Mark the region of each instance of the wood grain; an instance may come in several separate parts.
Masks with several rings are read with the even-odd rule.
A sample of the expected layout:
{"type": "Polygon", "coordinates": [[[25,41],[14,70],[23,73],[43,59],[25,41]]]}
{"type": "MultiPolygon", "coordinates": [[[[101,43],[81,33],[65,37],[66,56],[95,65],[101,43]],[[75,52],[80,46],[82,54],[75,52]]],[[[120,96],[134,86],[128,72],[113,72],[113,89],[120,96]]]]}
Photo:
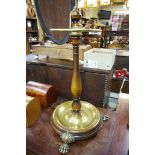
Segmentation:
{"type": "MultiPolygon", "coordinates": [[[[58,95],[67,98],[72,99],[71,90],[72,67],[72,61],[65,61],[57,59],[53,59],[49,57],[49,59],[36,60],[35,62],[31,62],[31,61],[27,62],[26,72],[27,80],[28,81],[33,81],[45,83],[50,84],[54,86],[58,95]]],[[[80,66],[80,72],[82,84],[82,94],[81,99],[85,101],[90,102],[94,105],[100,107],[104,107],[102,106],[108,103],[112,78],[112,74],[113,70],[106,70],[96,69],[86,68],[81,65],[80,66]]]]}
{"type": "Polygon", "coordinates": [[[26,94],[30,96],[35,97],[40,101],[40,104],[43,109],[43,107],[47,107],[51,104],[56,101],[57,97],[56,91],[53,85],[46,84],[33,81],[29,81],[28,83],[27,81],[26,88],[26,94]]]}

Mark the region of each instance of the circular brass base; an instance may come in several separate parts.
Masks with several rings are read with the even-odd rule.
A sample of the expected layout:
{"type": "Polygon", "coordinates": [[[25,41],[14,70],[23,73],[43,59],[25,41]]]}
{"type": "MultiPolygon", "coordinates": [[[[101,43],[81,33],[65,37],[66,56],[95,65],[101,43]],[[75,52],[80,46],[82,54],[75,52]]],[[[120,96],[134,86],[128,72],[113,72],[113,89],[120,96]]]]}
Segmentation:
{"type": "Polygon", "coordinates": [[[101,115],[99,111],[96,107],[89,103],[84,101],[80,101],[81,103],[81,109],[79,113],[74,113],[72,110],[72,102],[74,101],[67,101],[56,107],[56,108],[53,113],[51,121],[52,121],[51,123],[55,131],[59,134],[63,133],[64,132],[68,132],[72,134],[75,138],[76,140],[80,140],[88,138],[96,134],[101,125],[101,115]]]}

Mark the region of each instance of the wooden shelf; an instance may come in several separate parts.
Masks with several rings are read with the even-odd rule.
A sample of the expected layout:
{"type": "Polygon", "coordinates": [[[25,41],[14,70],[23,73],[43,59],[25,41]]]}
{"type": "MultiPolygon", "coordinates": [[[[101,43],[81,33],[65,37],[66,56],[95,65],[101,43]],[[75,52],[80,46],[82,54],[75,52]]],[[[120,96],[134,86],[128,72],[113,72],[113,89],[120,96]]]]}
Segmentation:
{"type": "Polygon", "coordinates": [[[34,6],[31,2],[33,1],[26,1],[27,6],[26,9],[26,36],[27,50],[27,54],[30,53],[31,53],[32,49],[32,45],[35,44],[39,43],[38,42],[38,40],[37,40],[32,41],[31,38],[35,38],[37,39],[38,37],[38,28],[37,17],[35,16],[36,14],[34,7],[34,6]],[[30,10],[28,10],[30,6],[31,7],[33,8],[31,9],[34,9],[30,11],[34,11],[32,13],[32,14],[29,12],[30,10]],[[32,16],[34,13],[34,15],[32,18],[31,14],[32,16]],[[28,4],[29,3],[31,4],[28,4]]]}

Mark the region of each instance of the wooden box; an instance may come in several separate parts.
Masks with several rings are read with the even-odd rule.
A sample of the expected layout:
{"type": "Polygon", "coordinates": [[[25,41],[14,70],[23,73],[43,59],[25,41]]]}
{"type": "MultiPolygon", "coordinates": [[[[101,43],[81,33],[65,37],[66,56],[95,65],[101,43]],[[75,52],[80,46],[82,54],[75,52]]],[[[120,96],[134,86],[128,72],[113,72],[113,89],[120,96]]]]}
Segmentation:
{"type": "Polygon", "coordinates": [[[34,97],[26,96],[26,127],[30,127],[36,122],[39,117],[41,113],[41,109],[39,100],[38,99],[34,97]]]}
{"type": "Polygon", "coordinates": [[[55,89],[52,85],[40,83],[39,82],[29,81],[28,83],[27,81],[26,88],[26,94],[33,97],[37,97],[39,100],[42,108],[43,107],[47,107],[51,105],[52,103],[56,101],[57,97],[55,89]]]}

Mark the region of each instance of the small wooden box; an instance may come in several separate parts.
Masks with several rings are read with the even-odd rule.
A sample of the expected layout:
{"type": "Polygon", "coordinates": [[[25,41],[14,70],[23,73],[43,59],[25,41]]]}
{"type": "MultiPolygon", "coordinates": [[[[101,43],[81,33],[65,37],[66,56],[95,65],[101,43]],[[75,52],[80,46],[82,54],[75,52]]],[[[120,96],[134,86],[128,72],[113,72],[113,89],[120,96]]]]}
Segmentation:
{"type": "Polygon", "coordinates": [[[41,109],[39,100],[38,99],[34,97],[26,96],[26,127],[30,127],[36,122],[39,117],[41,113],[41,109]]]}
{"type": "Polygon", "coordinates": [[[32,81],[28,81],[30,82],[27,82],[26,87],[26,94],[33,97],[37,97],[39,100],[42,108],[50,106],[53,102],[55,102],[57,98],[57,95],[55,89],[52,85],[41,83],[32,81]]]}

